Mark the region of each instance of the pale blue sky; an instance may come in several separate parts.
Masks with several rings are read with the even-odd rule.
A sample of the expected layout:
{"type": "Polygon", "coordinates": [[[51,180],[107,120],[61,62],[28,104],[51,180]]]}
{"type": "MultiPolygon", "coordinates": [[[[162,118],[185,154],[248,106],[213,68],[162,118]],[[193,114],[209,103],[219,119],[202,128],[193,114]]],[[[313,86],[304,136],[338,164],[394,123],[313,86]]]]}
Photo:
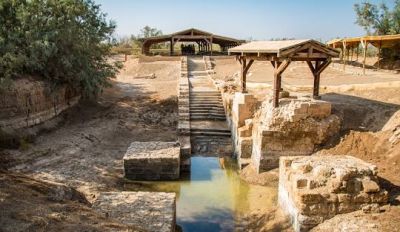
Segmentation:
{"type": "MultiPolygon", "coordinates": [[[[309,38],[327,40],[338,37],[360,36],[364,34],[363,29],[354,23],[356,18],[353,7],[354,3],[359,3],[363,0],[231,0],[113,0],[95,0],[108,15],[109,19],[116,21],[117,25],[116,36],[137,35],[145,25],[160,29],[166,34],[194,27],[203,30],[216,34],[242,39],[248,39],[267,40],[273,38],[291,37],[300,39],[309,38]]],[[[385,2],[391,8],[395,0],[371,0],[368,2],[377,3],[385,2]]]]}

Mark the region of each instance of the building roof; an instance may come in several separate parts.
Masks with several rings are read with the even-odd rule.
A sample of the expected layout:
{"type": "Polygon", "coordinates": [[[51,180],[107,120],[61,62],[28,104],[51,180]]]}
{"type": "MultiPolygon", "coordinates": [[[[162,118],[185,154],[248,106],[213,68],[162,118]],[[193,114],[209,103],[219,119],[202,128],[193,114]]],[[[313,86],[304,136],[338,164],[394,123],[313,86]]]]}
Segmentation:
{"type": "Polygon", "coordinates": [[[338,56],[338,52],[335,50],[317,41],[309,39],[303,40],[292,40],[270,41],[255,41],[248,43],[229,49],[229,54],[237,54],[241,55],[248,54],[255,54],[259,55],[261,54],[276,55],[276,57],[287,57],[310,47],[314,49],[319,50],[324,53],[330,56],[334,57],[338,56]]]}

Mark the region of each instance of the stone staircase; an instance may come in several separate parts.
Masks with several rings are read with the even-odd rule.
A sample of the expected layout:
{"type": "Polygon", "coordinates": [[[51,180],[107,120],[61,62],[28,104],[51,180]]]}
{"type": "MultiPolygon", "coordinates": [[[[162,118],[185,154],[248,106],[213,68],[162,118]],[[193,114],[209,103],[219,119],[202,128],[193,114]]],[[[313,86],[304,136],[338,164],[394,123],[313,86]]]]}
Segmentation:
{"type": "Polygon", "coordinates": [[[200,92],[192,92],[190,95],[190,118],[193,122],[193,120],[217,120],[224,121],[226,120],[225,113],[221,97],[219,92],[215,91],[202,91],[200,92]]]}
{"type": "Polygon", "coordinates": [[[192,153],[204,155],[232,155],[231,138],[231,133],[227,125],[226,120],[225,112],[220,92],[215,87],[206,69],[206,64],[202,57],[188,57],[188,70],[190,94],[189,99],[189,107],[191,127],[190,131],[192,148],[192,153]]]}

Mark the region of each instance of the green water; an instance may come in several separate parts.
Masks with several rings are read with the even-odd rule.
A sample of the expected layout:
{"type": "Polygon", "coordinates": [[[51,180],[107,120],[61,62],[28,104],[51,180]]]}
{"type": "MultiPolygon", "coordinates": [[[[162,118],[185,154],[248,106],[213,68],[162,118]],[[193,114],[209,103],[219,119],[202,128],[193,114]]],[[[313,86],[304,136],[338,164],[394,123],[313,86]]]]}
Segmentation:
{"type": "Polygon", "coordinates": [[[177,195],[177,223],[185,232],[204,231],[210,232],[219,231],[226,231],[245,230],[246,222],[242,220],[243,216],[251,212],[262,211],[266,209],[271,208],[276,204],[277,193],[277,189],[273,187],[267,187],[247,184],[239,178],[235,163],[231,158],[205,157],[191,157],[191,171],[179,181],[136,182],[132,183],[127,186],[127,190],[142,191],[156,191],[175,192],[177,195]]]}

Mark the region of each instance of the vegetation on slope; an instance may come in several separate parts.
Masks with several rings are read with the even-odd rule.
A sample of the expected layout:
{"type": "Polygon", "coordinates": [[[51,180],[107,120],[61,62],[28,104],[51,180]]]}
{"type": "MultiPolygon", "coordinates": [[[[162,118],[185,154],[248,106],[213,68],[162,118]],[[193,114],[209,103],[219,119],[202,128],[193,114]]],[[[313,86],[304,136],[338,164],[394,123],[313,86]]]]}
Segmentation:
{"type": "Polygon", "coordinates": [[[82,91],[86,95],[95,95],[104,87],[108,85],[109,78],[114,76],[118,69],[118,65],[109,63],[106,58],[110,53],[110,41],[115,28],[115,23],[106,21],[106,15],[100,11],[100,7],[91,0],[1,0],[0,4],[0,50],[0,88],[6,88],[12,79],[27,75],[39,77],[55,85],[62,84],[67,84],[82,91]]]}

